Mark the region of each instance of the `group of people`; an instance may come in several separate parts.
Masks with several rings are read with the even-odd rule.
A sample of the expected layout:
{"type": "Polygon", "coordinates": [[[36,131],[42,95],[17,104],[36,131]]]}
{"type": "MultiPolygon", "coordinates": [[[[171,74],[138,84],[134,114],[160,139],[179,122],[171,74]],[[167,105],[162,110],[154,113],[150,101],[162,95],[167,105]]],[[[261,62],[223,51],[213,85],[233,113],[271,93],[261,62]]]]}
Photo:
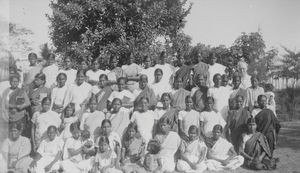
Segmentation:
{"type": "Polygon", "coordinates": [[[101,62],[97,58],[89,63],[83,60],[79,65],[77,69],[73,69],[72,59],[66,55],[64,63],[62,70],[56,65],[54,53],[47,58],[47,66],[43,67],[37,64],[37,55],[33,53],[28,54],[29,68],[21,72],[14,68],[10,68],[9,80],[1,83],[1,88],[6,88],[0,93],[1,99],[1,126],[7,126],[8,131],[1,134],[3,136],[8,135],[4,141],[0,141],[1,147],[0,166],[7,169],[3,172],[37,172],[93,173],[172,172],[201,172],[207,170],[217,171],[227,169],[235,169],[241,166],[256,170],[266,170],[275,169],[279,159],[272,157],[276,146],[280,125],[275,112],[275,97],[270,84],[263,88],[259,86],[259,77],[247,75],[247,64],[242,60],[237,64],[236,68],[226,67],[216,62],[217,58],[212,52],[210,56],[211,64],[204,63],[200,54],[196,65],[186,65],[183,57],[177,56],[176,67],[167,62],[167,55],[162,51],[159,64],[153,64],[151,57],[144,57],[143,64],[136,64],[133,54],[128,54],[128,63],[119,67],[118,58],[113,55],[110,59],[110,69],[100,69],[101,62]]]}

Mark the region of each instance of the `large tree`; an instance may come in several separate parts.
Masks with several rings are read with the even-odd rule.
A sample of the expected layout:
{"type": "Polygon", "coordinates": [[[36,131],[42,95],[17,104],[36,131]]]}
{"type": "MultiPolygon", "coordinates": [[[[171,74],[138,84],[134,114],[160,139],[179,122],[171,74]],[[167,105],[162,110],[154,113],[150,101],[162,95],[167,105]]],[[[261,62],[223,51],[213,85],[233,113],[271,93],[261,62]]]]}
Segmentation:
{"type": "Polygon", "coordinates": [[[53,14],[48,17],[51,23],[51,30],[50,34],[57,52],[70,54],[75,58],[84,58],[90,55],[94,57],[109,55],[121,55],[121,61],[124,60],[124,56],[129,52],[133,53],[139,62],[140,56],[146,52],[153,49],[157,37],[167,37],[173,40],[178,36],[185,23],[184,19],[188,14],[191,8],[191,3],[187,8],[183,8],[187,5],[187,0],[83,0],[59,0],[52,1],[50,6],[53,10],[53,14]]]}

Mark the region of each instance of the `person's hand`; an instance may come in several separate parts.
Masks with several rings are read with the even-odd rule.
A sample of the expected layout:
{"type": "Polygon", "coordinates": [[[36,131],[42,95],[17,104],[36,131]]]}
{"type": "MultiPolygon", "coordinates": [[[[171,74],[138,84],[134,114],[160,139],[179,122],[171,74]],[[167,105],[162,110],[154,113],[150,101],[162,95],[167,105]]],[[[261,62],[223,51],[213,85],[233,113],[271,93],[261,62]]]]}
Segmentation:
{"type": "Polygon", "coordinates": [[[52,166],[52,164],[50,164],[44,168],[45,170],[45,172],[49,172],[51,170],[52,166]]]}

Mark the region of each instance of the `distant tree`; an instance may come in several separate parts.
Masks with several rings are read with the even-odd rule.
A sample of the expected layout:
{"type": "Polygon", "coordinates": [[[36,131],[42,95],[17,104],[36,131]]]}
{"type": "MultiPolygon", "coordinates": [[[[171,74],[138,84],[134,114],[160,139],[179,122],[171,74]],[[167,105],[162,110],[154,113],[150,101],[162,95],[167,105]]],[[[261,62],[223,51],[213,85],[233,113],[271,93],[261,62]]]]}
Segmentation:
{"type": "Polygon", "coordinates": [[[156,50],[155,39],[160,36],[168,36],[172,41],[179,36],[180,31],[184,26],[185,22],[184,18],[189,14],[191,7],[191,3],[186,9],[187,0],[96,0],[58,0],[51,2],[51,7],[53,11],[52,15],[48,17],[51,23],[51,30],[50,34],[53,42],[58,52],[71,54],[75,59],[91,56],[94,58],[104,54],[108,55],[103,57],[107,57],[111,55],[120,55],[121,62],[126,60],[125,55],[129,52],[133,53],[138,61],[145,52],[149,52],[151,54],[150,50],[156,50]]]}
{"type": "Polygon", "coordinates": [[[196,46],[192,47],[190,52],[189,56],[191,59],[191,60],[194,64],[198,62],[197,58],[200,54],[201,56],[205,62],[207,62],[211,49],[212,48],[208,45],[202,44],[203,43],[198,43],[196,46]]]}
{"type": "Polygon", "coordinates": [[[264,56],[265,52],[264,50],[266,46],[262,36],[261,33],[257,32],[253,32],[249,34],[247,34],[243,32],[242,35],[237,38],[231,48],[230,47],[233,56],[237,58],[243,56],[245,59],[247,63],[252,63],[257,60],[264,56]]]}

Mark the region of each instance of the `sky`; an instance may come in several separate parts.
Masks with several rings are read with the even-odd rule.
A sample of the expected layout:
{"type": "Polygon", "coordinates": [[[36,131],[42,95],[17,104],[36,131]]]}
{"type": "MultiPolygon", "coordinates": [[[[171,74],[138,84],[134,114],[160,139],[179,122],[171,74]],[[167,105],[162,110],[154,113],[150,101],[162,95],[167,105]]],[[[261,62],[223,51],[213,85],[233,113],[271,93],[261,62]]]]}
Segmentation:
{"type": "MultiPolygon", "coordinates": [[[[200,42],[206,44],[214,46],[222,45],[231,46],[236,38],[243,32],[249,33],[260,30],[266,43],[268,49],[273,47],[277,48],[281,51],[281,45],[296,51],[300,51],[300,0],[189,0],[193,5],[191,12],[187,17],[184,32],[192,37],[192,44],[194,45],[200,42]]],[[[39,45],[50,41],[49,34],[49,23],[45,15],[46,13],[51,14],[51,10],[49,6],[50,0],[0,0],[0,31],[2,35],[8,29],[4,27],[7,25],[8,21],[18,24],[33,31],[34,35],[32,37],[33,47],[35,51],[39,51],[39,45]]]]}

